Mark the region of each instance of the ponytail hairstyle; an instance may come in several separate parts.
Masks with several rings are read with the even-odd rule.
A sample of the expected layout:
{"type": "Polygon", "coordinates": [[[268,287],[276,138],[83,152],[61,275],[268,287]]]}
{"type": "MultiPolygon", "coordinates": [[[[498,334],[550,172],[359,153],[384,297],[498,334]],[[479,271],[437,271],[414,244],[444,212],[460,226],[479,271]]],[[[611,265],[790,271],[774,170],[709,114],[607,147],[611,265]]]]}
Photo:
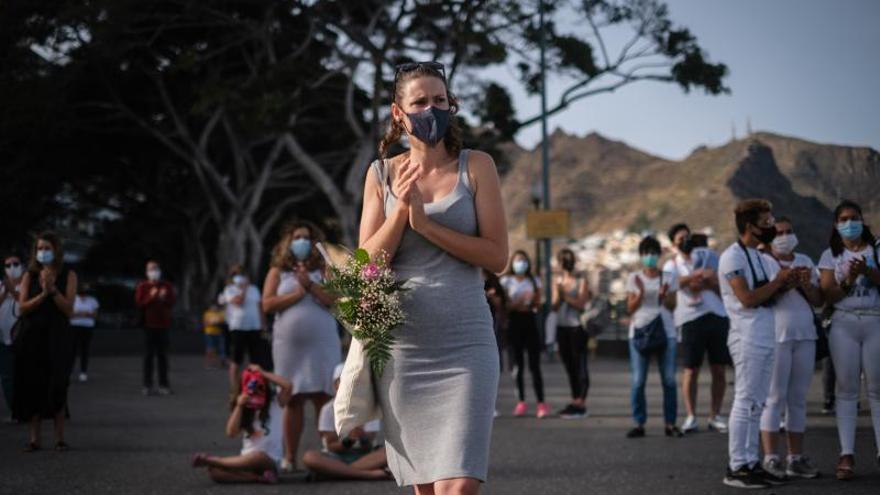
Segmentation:
{"type": "MultiPolygon", "coordinates": [[[[864,222],[864,218],[862,210],[858,204],[851,200],[844,199],[834,210],[834,216],[829,243],[830,250],[835,257],[840,255],[845,249],[842,238],[837,229],[837,222],[840,215],[845,209],[851,209],[857,212],[861,220],[864,222]]],[[[877,250],[876,239],[869,227],[863,224],[861,239],[874,249],[877,250]]]]}
{"type": "MultiPolygon", "coordinates": [[[[459,122],[455,116],[459,109],[458,99],[449,89],[445,75],[439,70],[426,64],[415,64],[414,68],[405,71],[397,70],[392,90],[393,96],[393,102],[402,107],[403,89],[408,82],[421,77],[435,77],[441,80],[447,89],[447,97],[450,108],[450,119],[449,126],[443,140],[447,153],[452,156],[458,156],[462,148],[462,133],[459,122]]],[[[406,131],[402,123],[395,120],[392,115],[388,129],[379,144],[378,149],[380,158],[387,158],[390,148],[397,143],[406,131]]]]}

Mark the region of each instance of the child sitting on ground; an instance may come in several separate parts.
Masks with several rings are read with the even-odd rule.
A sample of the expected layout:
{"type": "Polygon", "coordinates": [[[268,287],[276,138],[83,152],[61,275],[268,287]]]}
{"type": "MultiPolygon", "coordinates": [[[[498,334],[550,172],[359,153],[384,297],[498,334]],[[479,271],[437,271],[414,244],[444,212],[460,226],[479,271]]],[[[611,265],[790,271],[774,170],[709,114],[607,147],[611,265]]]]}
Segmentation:
{"type": "Polygon", "coordinates": [[[263,370],[257,365],[252,364],[242,372],[241,393],[235,398],[226,427],[227,436],[234,437],[242,433],[242,449],[240,455],[227,457],[210,456],[204,453],[196,453],[192,459],[192,467],[207,467],[210,478],[217,483],[255,482],[277,483],[277,465],[283,457],[282,430],[282,414],[281,404],[289,403],[292,385],[287,379],[263,370]],[[277,388],[277,400],[273,400],[276,394],[272,387],[277,388]]]}
{"type": "MultiPolygon", "coordinates": [[[[374,448],[375,436],[382,429],[379,421],[373,421],[361,427],[355,428],[347,437],[340,439],[335,430],[334,401],[330,401],[322,407],[319,417],[319,432],[323,445],[322,451],[308,450],[301,461],[310,471],[309,480],[327,480],[331,479],[342,480],[387,480],[391,479],[387,466],[387,460],[384,446],[374,448]]],[[[339,364],[334,371],[334,386],[338,391],[343,365],[339,364]]]]}

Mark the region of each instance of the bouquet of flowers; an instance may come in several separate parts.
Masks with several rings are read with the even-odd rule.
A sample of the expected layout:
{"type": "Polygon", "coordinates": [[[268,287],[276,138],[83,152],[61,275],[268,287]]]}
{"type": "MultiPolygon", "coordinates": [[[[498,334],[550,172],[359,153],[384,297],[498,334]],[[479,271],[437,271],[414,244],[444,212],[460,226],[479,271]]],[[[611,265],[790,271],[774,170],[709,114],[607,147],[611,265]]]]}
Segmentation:
{"type": "Polygon", "coordinates": [[[366,250],[358,249],[341,264],[333,264],[322,246],[315,245],[328,262],[329,276],[323,287],[338,298],[333,310],[336,317],[357,340],[362,344],[372,369],[377,376],[381,375],[390,356],[391,347],[394,342],[393,330],[404,322],[405,317],[401,305],[401,295],[404,291],[403,282],[396,279],[388,264],[388,255],[383,252],[372,261],[366,250]]]}

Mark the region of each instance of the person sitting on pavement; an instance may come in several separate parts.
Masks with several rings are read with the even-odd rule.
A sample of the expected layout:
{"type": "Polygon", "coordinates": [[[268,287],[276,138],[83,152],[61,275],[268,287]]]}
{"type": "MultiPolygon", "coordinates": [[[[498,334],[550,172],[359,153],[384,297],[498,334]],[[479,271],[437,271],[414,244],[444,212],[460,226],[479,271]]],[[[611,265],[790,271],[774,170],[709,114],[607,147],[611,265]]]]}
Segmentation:
{"type": "Polygon", "coordinates": [[[230,438],[242,434],[242,449],[240,455],[225,457],[213,456],[203,453],[196,453],[192,459],[192,467],[206,467],[210,478],[217,483],[277,483],[277,467],[283,456],[282,431],[283,433],[281,404],[286,404],[291,394],[291,384],[287,379],[263,370],[257,364],[251,364],[242,373],[240,394],[235,398],[226,427],[226,433],[230,438]]]}
{"type": "MultiPolygon", "coordinates": [[[[354,429],[348,436],[341,438],[337,435],[335,427],[334,401],[329,401],[320,411],[318,427],[323,446],[322,451],[310,450],[305,453],[301,461],[310,471],[309,479],[314,480],[388,480],[392,479],[387,468],[387,458],[384,446],[375,447],[375,438],[381,427],[380,421],[376,420],[354,429]]],[[[338,390],[344,364],[339,364],[334,371],[334,388],[338,390]]]]}

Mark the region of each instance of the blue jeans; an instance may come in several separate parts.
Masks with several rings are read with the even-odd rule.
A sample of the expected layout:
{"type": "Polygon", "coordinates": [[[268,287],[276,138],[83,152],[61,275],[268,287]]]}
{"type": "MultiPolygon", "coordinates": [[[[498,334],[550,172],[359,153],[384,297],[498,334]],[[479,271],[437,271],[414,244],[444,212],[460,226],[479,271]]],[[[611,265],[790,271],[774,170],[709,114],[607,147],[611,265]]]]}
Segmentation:
{"type": "Polygon", "coordinates": [[[214,350],[220,359],[225,359],[226,357],[225,344],[224,335],[220,334],[215,335],[205,334],[204,336],[205,340],[206,350],[214,350]]]}
{"type": "MultiPolygon", "coordinates": [[[[668,337],[666,348],[661,352],[655,353],[657,357],[663,390],[663,407],[665,423],[669,425],[675,425],[677,413],[677,389],[675,375],[676,339],[668,337]]],[[[635,348],[632,339],[629,339],[629,350],[631,366],[631,403],[633,419],[637,425],[645,425],[647,418],[647,414],[645,394],[645,389],[650,355],[644,355],[635,348]]]]}

